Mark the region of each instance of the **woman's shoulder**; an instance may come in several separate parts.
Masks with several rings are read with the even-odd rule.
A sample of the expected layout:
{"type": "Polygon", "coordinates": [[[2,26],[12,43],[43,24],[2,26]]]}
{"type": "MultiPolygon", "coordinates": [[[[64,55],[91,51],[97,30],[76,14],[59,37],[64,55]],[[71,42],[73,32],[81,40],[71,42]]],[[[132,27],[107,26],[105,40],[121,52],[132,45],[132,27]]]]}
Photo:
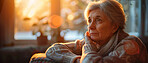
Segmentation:
{"type": "Polygon", "coordinates": [[[145,46],[141,40],[141,39],[133,35],[130,35],[122,30],[120,30],[119,33],[118,39],[119,43],[117,44],[125,44],[123,45],[128,44],[126,45],[131,44],[129,45],[138,44],[141,48],[141,46],[145,46]]]}
{"type": "Polygon", "coordinates": [[[127,36],[119,42],[115,49],[113,50],[115,51],[120,54],[118,55],[121,56],[123,55],[123,57],[126,57],[130,59],[130,60],[134,59],[132,60],[137,61],[145,62],[146,60],[147,55],[146,57],[147,51],[145,50],[147,50],[145,46],[141,40],[137,37],[132,35],[128,35],[130,36],[127,36]]]}
{"type": "Polygon", "coordinates": [[[128,35],[130,36],[125,37],[125,40],[141,40],[139,38],[133,35],[128,35]]]}
{"type": "Polygon", "coordinates": [[[125,51],[129,54],[134,54],[146,51],[147,50],[144,44],[140,39],[140,38],[137,37],[132,35],[130,35],[126,37],[122,40],[121,40],[120,44],[122,44],[125,51]]]}
{"type": "Polygon", "coordinates": [[[126,37],[122,40],[122,42],[133,43],[137,43],[139,45],[144,45],[140,38],[137,37],[133,35],[130,35],[126,37]]]}
{"type": "Polygon", "coordinates": [[[139,46],[145,46],[141,40],[141,39],[133,35],[130,35],[128,36],[123,39],[122,39],[120,43],[127,44],[136,45],[137,44],[139,46]]]}

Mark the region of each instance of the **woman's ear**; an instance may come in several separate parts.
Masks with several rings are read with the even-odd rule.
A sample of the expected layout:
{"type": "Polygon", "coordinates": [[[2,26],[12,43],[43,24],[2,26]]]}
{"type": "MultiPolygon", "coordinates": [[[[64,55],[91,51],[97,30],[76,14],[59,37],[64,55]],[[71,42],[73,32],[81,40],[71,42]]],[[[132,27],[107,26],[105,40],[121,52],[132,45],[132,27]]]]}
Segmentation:
{"type": "Polygon", "coordinates": [[[114,33],[118,30],[119,26],[115,24],[113,24],[112,33],[114,33]]]}

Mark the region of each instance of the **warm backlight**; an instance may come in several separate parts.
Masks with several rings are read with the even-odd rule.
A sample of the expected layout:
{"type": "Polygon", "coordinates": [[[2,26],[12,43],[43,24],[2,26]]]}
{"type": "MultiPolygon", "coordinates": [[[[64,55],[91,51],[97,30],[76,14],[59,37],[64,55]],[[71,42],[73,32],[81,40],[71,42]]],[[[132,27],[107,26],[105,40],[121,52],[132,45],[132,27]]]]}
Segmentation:
{"type": "Polygon", "coordinates": [[[50,27],[53,28],[57,28],[61,26],[62,25],[62,21],[63,21],[62,17],[57,15],[52,15],[54,16],[51,16],[48,22],[50,27]]]}

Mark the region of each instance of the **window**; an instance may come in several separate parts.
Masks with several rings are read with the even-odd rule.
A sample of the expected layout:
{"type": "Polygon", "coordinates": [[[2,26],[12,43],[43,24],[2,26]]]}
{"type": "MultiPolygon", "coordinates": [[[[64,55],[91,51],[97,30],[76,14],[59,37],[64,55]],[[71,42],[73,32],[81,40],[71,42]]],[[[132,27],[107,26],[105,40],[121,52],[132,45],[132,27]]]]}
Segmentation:
{"type": "Polygon", "coordinates": [[[84,10],[87,5],[89,1],[90,0],[61,0],[61,15],[64,19],[64,22],[62,26],[62,30],[65,31],[65,35],[64,39],[67,40],[71,40],[82,39],[84,37],[84,33],[85,33],[87,29],[87,25],[85,20],[84,17],[84,13],[83,15],[84,11],[84,10]]]}
{"type": "Polygon", "coordinates": [[[138,2],[140,1],[136,0],[118,0],[123,6],[125,14],[126,14],[126,18],[127,20],[125,30],[127,32],[131,35],[139,36],[138,35],[140,34],[138,33],[139,29],[138,30],[139,23],[138,25],[140,14],[139,13],[140,9],[139,11],[140,7],[139,9],[139,3],[138,2]]]}
{"type": "MultiPolygon", "coordinates": [[[[37,27],[39,21],[45,21],[51,18],[52,16],[50,12],[51,9],[50,0],[15,0],[15,31],[15,37],[14,35],[15,40],[36,40],[40,33],[36,33],[36,35],[33,35],[33,29],[36,32],[37,29],[37,32],[39,27],[37,27]]],[[[61,27],[60,35],[65,37],[64,38],[65,40],[69,40],[82,39],[83,37],[83,35],[87,29],[87,26],[83,16],[83,12],[88,2],[89,1],[81,0],[57,0],[61,2],[61,6],[60,4],[61,10],[61,16],[63,20],[63,23],[61,27]],[[74,8],[71,8],[72,7],[74,8]]],[[[49,37],[49,41],[51,38],[51,36],[52,32],[50,28],[53,28],[49,25],[45,26],[48,27],[46,31],[48,31],[47,34],[49,37]]],[[[43,29],[43,26],[42,27],[43,29]]]]}
{"type": "Polygon", "coordinates": [[[50,0],[14,0],[15,2],[15,29],[14,27],[15,31],[14,29],[15,33],[15,37],[14,35],[15,40],[36,40],[36,37],[40,35],[40,33],[37,33],[33,35],[33,30],[34,32],[34,33],[38,31],[39,31],[39,30],[42,25],[42,29],[44,29],[45,25],[46,27],[46,31],[50,30],[49,26],[48,28],[47,25],[46,26],[45,24],[43,28],[42,21],[44,24],[47,20],[50,14],[50,0]]]}

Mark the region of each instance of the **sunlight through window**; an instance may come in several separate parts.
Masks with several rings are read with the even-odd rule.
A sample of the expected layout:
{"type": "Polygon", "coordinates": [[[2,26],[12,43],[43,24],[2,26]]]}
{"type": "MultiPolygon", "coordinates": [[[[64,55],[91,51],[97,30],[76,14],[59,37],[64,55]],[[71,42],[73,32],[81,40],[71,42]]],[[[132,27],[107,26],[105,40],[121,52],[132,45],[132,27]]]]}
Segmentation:
{"type": "MultiPolygon", "coordinates": [[[[33,34],[34,32],[32,31],[39,32],[40,26],[36,26],[37,25],[41,24],[40,22],[44,20],[43,19],[45,20],[43,21],[48,21],[46,20],[44,19],[49,19],[48,18],[50,14],[50,0],[15,0],[15,36],[14,36],[16,40],[30,40],[34,39],[35,40],[38,35],[38,33],[34,34],[33,34]],[[35,26],[37,27],[35,28],[34,26],[35,26]],[[33,29],[34,27],[35,29],[33,29]]],[[[47,30],[45,31],[49,30],[49,27],[47,27],[43,30],[47,30]]],[[[42,26],[44,25],[40,25],[42,26]]]]}

